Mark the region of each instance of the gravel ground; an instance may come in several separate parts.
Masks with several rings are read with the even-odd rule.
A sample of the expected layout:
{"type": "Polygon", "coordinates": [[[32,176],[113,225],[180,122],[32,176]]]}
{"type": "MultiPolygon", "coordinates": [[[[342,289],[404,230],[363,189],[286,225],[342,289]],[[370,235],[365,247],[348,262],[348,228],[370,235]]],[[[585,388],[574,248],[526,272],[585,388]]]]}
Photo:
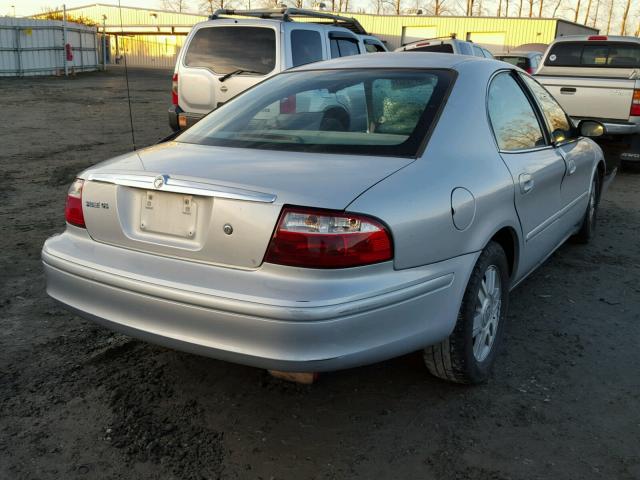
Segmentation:
{"type": "MultiPolygon", "coordinates": [[[[2,102],[0,162],[0,463],[0,478],[15,479],[296,478],[547,479],[640,479],[640,281],[640,174],[619,174],[601,205],[597,238],[590,246],[566,245],[512,294],[507,341],[491,382],[479,387],[452,386],[428,376],[418,353],[371,366],[323,375],[314,386],[302,386],[275,380],[262,371],[158,347],[111,332],[68,313],[46,296],[39,254],[44,239],[64,228],[63,207],[66,190],[76,171],[131,148],[124,82],[121,70],[64,78],[1,80],[2,102]]],[[[131,80],[136,142],[144,146],[169,133],[165,111],[170,99],[170,72],[133,71],[131,80]]]]}

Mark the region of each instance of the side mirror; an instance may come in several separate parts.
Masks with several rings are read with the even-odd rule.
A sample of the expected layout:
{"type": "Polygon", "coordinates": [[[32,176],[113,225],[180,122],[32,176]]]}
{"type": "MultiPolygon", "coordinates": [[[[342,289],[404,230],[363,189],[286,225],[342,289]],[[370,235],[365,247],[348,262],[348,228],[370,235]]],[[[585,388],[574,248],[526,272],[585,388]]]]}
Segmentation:
{"type": "Polygon", "coordinates": [[[599,122],[591,120],[584,120],[579,123],[578,128],[581,136],[589,137],[593,138],[602,136],[607,132],[603,124],[599,122]]]}

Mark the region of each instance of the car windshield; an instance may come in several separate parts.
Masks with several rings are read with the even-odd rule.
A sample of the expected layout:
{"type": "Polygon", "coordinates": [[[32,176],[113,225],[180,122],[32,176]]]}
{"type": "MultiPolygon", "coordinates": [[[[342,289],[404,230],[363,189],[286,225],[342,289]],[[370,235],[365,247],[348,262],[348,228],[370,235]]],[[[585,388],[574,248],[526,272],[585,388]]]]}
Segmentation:
{"type": "Polygon", "coordinates": [[[265,81],[214,111],[177,138],[178,142],[247,148],[302,151],[307,152],[346,153],[399,156],[416,156],[436,117],[454,76],[451,70],[395,69],[346,69],[286,72],[265,81]]]}
{"type": "Polygon", "coordinates": [[[591,41],[582,43],[574,42],[562,42],[553,46],[545,61],[545,66],[572,67],[570,66],[585,67],[628,68],[636,68],[640,67],[640,45],[632,43],[599,43],[591,41]]]}
{"type": "Polygon", "coordinates": [[[240,70],[252,73],[266,74],[272,71],[275,67],[276,47],[275,32],[272,28],[237,26],[204,27],[197,31],[190,42],[185,57],[185,65],[191,67],[203,67],[219,74],[226,74],[240,70]]]}

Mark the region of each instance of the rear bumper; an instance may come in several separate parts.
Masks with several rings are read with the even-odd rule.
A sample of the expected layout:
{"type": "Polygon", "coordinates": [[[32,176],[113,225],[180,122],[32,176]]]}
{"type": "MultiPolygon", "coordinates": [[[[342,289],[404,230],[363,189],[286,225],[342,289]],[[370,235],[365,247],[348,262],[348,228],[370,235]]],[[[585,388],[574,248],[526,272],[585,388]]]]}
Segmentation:
{"type": "Polygon", "coordinates": [[[168,113],[169,124],[171,128],[175,131],[188,128],[205,116],[206,115],[200,114],[184,112],[179,106],[173,106],[169,108],[168,113]],[[180,126],[180,116],[183,120],[184,126],[180,126]]]}
{"type": "Polygon", "coordinates": [[[607,135],[631,135],[640,134],[640,123],[619,123],[605,122],[603,123],[607,135]]]}
{"type": "Polygon", "coordinates": [[[478,254],[469,254],[432,265],[399,271],[394,271],[391,262],[341,272],[294,269],[265,264],[259,270],[245,271],[178,261],[96,243],[78,229],[68,229],[67,233],[48,239],[41,253],[47,278],[47,292],[79,315],[126,334],[166,346],[220,359],[263,368],[293,371],[314,371],[335,370],[375,362],[410,352],[440,341],[448,336],[453,329],[468,277],[478,254]],[[128,264],[128,272],[119,268],[128,264]],[[144,275],[148,271],[158,278],[144,275]]]}

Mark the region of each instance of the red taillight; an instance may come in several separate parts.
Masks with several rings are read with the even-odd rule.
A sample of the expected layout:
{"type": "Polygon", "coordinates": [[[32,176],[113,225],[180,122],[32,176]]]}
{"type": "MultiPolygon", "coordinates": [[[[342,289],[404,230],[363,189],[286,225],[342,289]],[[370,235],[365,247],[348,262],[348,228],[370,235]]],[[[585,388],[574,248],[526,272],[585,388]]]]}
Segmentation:
{"type": "Polygon", "coordinates": [[[534,69],[530,66],[528,67],[527,68],[526,66],[525,71],[528,73],[532,75],[534,74],[534,69]]]}
{"type": "Polygon", "coordinates": [[[82,192],[84,180],[80,179],[76,179],[69,189],[66,201],[65,210],[65,218],[68,223],[80,227],[85,227],[85,225],[82,207],[82,192]]]}
{"type": "Polygon", "coordinates": [[[173,75],[172,80],[172,104],[176,106],[178,105],[178,75],[177,73],[173,75]]]}
{"type": "Polygon", "coordinates": [[[633,93],[632,102],[630,112],[630,116],[640,116],[640,89],[636,89],[633,93]]]}
{"type": "Polygon", "coordinates": [[[588,39],[590,41],[604,41],[608,40],[608,37],[606,36],[595,35],[593,36],[589,36],[588,39]]]}
{"type": "Polygon", "coordinates": [[[342,268],[359,266],[391,260],[393,255],[391,238],[386,228],[378,221],[363,215],[295,207],[284,207],[277,226],[266,253],[264,262],[293,266],[311,268],[342,268]]]}
{"type": "Polygon", "coordinates": [[[426,46],[430,45],[430,42],[420,42],[416,44],[416,47],[419,47],[426,46]]]}
{"type": "Polygon", "coordinates": [[[296,97],[297,96],[293,95],[280,100],[280,114],[292,114],[296,113],[296,97]]]}

